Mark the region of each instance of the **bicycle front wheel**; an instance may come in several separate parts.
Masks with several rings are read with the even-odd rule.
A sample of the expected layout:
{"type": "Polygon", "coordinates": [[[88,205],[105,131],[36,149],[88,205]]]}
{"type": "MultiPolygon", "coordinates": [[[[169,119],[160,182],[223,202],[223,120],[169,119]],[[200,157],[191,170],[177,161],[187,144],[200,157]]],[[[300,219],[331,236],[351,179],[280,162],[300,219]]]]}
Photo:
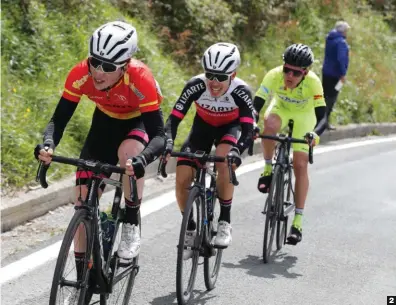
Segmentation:
{"type": "Polygon", "coordinates": [[[49,305],[66,304],[71,304],[84,305],[86,301],[88,282],[90,270],[93,264],[91,256],[93,242],[92,229],[88,211],[84,209],[78,209],[75,213],[66,231],[59,253],[54,273],[50,295],[49,305]],[[83,254],[79,263],[76,262],[75,253],[76,249],[83,254]]]}
{"type": "Polygon", "coordinates": [[[290,171],[286,171],[284,175],[281,171],[278,179],[279,193],[279,197],[278,212],[277,219],[276,240],[277,250],[280,250],[285,242],[287,222],[284,216],[284,211],[285,203],[289,201],[290,192],[289,189],[291,181],[290,175],[290,171]]]}
{"type": "Polygon", "coordinates": [[[202,224],[201,197],[199,187],[193,187],[190,191],[184,213],[180,232],[177,256],[176,285],[177,300],[179,305],[186,305],[193,295],[193,291],[198,265],[199,253],[202,237],[202,224]],[[190,218],[194,220],[196,224],[195,237],[192,245],[186,247],[186,233],[190,218]],[[188,257],[185,253],[185,249],[190,254],[188,257]]]}
{"type": "Polygon", "coordinates": [[[204,275],[205,285],[208,291],[214,289],[218,276],[220,269],[223,250],[218,248],[213,248],[213,240],[217,233],[218,218],[220,214],[220,204],[217,203],[216,196],[214,196],[213,199],[212,209],[213,211],[213,217],[211,221],[209,221],[208,229],[209,239],[211,241],[211,245],[207,245],[207,251],[206,255],[204,259],[204,275]]]}
{"type": "MultiPolygon", "coordinates": [[[[131,298],[132,291],[139,268],[138,263],[139,259],[139,255],[134,258],[131,262],[122,261],[117,255],[117,251],[121,238],[121,224],[118,220],[114,233],[111,252],[109,255],[109,261],[106,267],[106,273],[112,272],[112,294],[102,294],[100,297],[100,305],[128,305],[131,298]]],[[[141,233],[141,217],[139,212],[138,217],[139,221],[140,235],[141,233]]]]}
{"type": "Polygon", "coordinates": [[[264,232],[263,249],[263,259],[264,263],[268,263],[271,257],[272,247],[276,229],[276,224],[278,212],[279,198],[279,193],[280,187],[284,186],[279,184],[279,179],[283,177],[280,176],[282,175],[280,166],[275,166],[273,177],[269,193],[267,199],[265,213],[266,216],[264,232]]]}

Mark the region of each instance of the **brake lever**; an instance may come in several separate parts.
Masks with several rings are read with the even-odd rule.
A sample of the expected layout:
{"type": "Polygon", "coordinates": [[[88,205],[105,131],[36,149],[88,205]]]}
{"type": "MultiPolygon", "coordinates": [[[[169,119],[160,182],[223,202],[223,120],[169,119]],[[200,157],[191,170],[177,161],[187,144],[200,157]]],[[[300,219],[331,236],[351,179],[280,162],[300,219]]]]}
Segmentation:
{"type": "Polygon", "coordinates": [[[235,186],[238,186],[239,184],[236,177],[235,171],[233,171],[232,167],[233,161],[233,157],[231,157],[231,158],[227,156],[228,167],[229,171],[230,183],[231,183],[235,186]]]}

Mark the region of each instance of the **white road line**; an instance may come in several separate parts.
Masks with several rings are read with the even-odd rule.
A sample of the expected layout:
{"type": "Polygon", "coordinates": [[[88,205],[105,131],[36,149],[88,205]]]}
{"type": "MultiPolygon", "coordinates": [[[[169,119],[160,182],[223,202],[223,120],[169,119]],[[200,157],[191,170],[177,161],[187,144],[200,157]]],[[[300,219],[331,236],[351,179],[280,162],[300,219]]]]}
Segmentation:
{"type": "MultiPolygon", "coordinates": [[[[61,241],[59,241],[54,244],[29,255],[2,268],[1,269],[0,285],[15,279],[44,264],[49,261],[56,259],[61,245],[61,241]]],[[[314,155],[317,155],[325,153],[364,146],[372,145],[396,141],[396,137],[387,137],[389,138],[373,139],[324,147],[319,147],[314,150],[314,155]]],[[[141,206],[141,215],[144,217],[160,210],[174,202],[175,202],[175,191],[170,191],[164,194],[147,201],[141,206]]],[[[263,166],[263,161],[259,161],[242,166],[236,171],[236,175],[239,176],[258,169],[263,166]]],[[[114,195],[112,191],[105,194],[112,199],[114,195]]]]}

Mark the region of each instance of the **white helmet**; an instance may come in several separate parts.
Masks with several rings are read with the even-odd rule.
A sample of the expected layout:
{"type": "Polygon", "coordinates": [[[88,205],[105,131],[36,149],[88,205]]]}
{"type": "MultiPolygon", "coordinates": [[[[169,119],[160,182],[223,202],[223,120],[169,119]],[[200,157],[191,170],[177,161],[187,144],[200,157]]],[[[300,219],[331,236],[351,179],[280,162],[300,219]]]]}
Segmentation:
{"type": "Polygon", "coordinates": [[[121,21],[115,21],[103,25],[97,29],[95,31],[91,37],[89,45],[89,55],[104,61],[116,64],[122,64],[132,57],[137,50],[137,33],[135,28],[129,24],[121,21]]]}
{"type": "Polygon", "coordinates": [[[229,43],[224,43],[220,42],[222,43],[217,43],[209,47],[204,53],[202,60],[202,65],[205,71],[216,73],[230,74],[236,70],[240,63],[240,54],[238,49],[236,45],[229,43]]]}

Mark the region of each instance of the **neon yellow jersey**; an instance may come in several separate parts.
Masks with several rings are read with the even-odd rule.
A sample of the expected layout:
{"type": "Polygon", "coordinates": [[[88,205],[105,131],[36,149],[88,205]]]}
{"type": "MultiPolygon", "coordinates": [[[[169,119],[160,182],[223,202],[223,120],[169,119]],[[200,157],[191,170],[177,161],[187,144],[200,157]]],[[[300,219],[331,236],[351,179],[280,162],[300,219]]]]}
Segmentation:
{"type": "Polygon", "coordinates": [[[263,98],[267,103],[270,99],[274,99],[272,102],[276,103],[278,107],[285,109],[289,111],[303,113],[307,112],[312,113],[315,107],[326,105],[323,96],[323,91],[322,84],[318,76],[310,70],[298,87],[293,89],[286,88],[284,84],[283,71],[283,66],[279,66],[269,71],[264,77],[259,89],[256,93],[256,96],[263,98]]]}

